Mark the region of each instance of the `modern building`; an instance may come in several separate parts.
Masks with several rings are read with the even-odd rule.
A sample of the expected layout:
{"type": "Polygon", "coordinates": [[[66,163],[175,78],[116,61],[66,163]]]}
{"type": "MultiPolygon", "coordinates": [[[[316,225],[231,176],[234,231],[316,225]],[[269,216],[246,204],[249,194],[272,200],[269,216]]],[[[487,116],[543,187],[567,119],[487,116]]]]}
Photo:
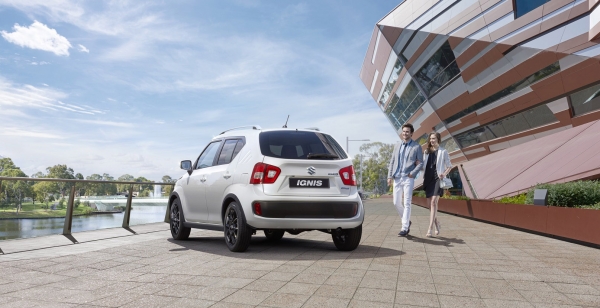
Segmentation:
{"type": "MultiPolygon", "coordinates": [[[[407,121],[415,126],[414,139],[424,143],[428,133],[434,130],[441,133],[443,146],[449,150],[452,163],[459,166],[480,157],[484,162],[487,155],[569,129],[600,120],[600,0],[405,0],[376,24],[359,76],[396,132],[407,121]]],[[[461,172],[463,183],[469,179],[461,172]]]]}

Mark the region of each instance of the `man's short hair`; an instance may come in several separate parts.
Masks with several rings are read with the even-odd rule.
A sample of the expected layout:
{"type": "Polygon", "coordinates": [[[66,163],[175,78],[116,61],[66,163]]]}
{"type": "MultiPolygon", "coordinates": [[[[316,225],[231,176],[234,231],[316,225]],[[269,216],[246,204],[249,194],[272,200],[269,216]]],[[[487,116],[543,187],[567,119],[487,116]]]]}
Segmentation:
{"type": "Polygon", "coordinates": [[[412,124],[408,123],[407,123],[403,125],[402,124],[402,129],[406,127],[410,128],[412,134],[413,132],[414,134],[414,128],[412,124]]]}

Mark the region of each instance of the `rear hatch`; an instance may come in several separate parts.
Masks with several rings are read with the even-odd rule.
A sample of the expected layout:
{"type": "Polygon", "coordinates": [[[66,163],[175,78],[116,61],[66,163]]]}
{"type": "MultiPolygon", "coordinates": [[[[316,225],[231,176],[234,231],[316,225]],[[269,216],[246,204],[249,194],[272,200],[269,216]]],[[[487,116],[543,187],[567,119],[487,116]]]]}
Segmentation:
{"type": "Polygon", "coordinates": [[[273,184],[262,184],[265,195],[282,196],[346,196],[356,192],[356,186],[348,185],[349,181],[344,182],[340,176],[344,176],[352,178],[353,174],[348,172],[352,163],[338,143],[331,136],[315,131],[281,130],[283,131],[270,131],[262,132],[259,138],[261,151],[264,156],[263,163],[280,168],[280,172],[273,184]]]}

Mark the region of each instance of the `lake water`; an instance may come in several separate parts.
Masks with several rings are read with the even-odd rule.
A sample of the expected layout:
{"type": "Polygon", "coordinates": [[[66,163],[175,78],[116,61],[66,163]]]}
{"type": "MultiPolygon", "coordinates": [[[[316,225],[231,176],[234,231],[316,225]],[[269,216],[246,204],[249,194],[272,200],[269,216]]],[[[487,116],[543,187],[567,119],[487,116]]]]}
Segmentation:
{"type": "MultiPolygon", "coordinates": [[[[0,240],[35,237],[56,234],[62,234],[65,218],[44,218],[42,219],[8,219],[0,220],[0,240]]],[[[77,216],[73,217],[71,233],[109,228],[122,227],[124,213],[116,213],[114,214],[102,214],[83,216],[77,216]]],[[[140,205],[132,205],[130,217],[130,226],[150,223],[163,222],[165,217],[166,209],[166,205],[152,205],[148,206],[140,205]]]]}

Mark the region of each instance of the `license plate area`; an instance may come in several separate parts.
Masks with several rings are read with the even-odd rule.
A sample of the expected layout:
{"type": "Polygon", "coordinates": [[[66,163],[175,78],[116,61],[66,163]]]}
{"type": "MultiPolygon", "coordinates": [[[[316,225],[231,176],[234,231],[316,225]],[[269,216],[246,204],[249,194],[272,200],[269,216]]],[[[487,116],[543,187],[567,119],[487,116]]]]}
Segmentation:
{"type": "Polygon", "coordinates": [[[330,186],[329,179],[315,178],[290,178],[289,181],[289,186],[292,188],[330,188],[330,186]]]}

